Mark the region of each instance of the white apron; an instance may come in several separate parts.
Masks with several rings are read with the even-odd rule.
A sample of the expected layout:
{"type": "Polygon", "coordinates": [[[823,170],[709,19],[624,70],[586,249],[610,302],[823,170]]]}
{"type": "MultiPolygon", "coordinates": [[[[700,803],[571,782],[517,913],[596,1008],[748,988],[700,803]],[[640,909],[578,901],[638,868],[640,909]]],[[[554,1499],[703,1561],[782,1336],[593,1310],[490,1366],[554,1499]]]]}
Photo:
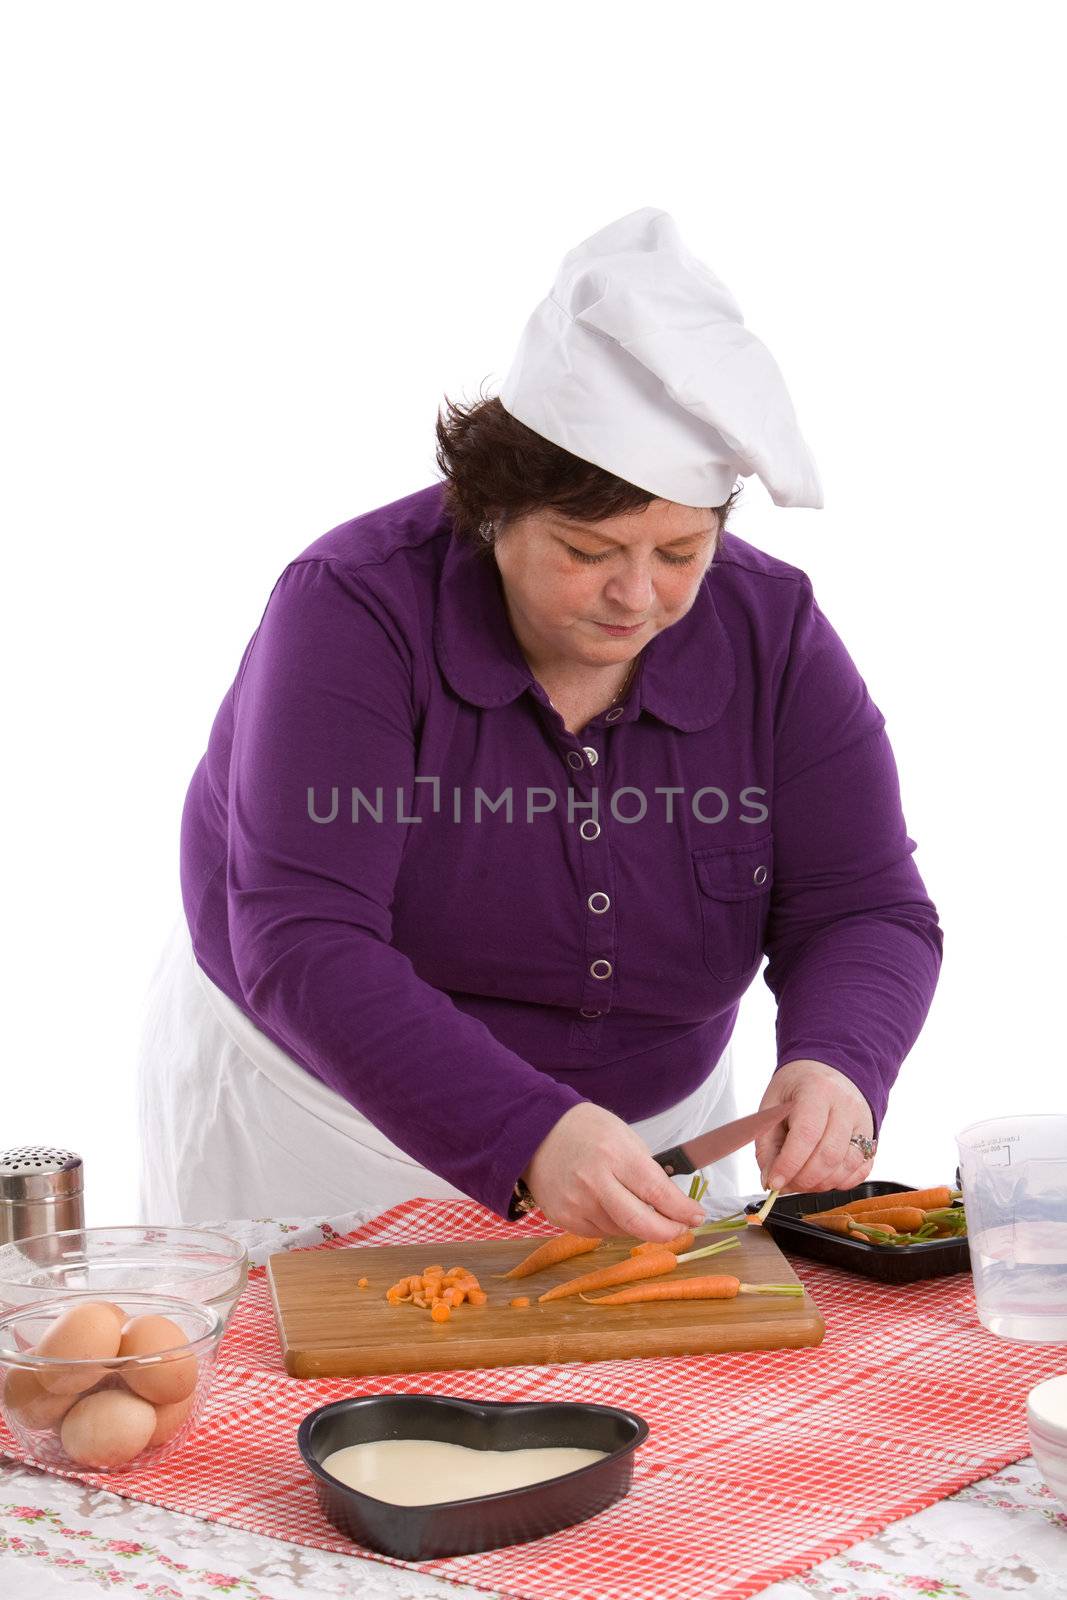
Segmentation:
{"type": "MultiPolygon", "coordinates": [[[[460,1191],[411,1159],[353,1106],[268,1039],[207,976],[196,961],[184,911],[174,926],[145,997],[137,1089],[141,1152],[139,1222],[162,1225],[242,1218],[330,1216],[368,1208],[377,1213],[413,1197],[463,1197],[460,1191]]],[[[729,1044],[713,1072],[693,1094],[667,1111],[631,1125],[652,1151],[663,1150],[736,1116],[729,1044]]],[[[738,1192],[735,1156],[704,1169],[714,1194],[738,1192]]]]}

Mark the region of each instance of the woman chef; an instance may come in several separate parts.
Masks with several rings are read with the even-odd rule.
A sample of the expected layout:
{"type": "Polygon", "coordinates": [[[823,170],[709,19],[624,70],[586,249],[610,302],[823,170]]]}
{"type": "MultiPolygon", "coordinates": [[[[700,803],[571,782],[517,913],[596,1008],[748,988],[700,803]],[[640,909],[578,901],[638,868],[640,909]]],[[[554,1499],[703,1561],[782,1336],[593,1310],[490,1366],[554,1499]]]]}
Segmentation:
{"type": "Polygon", "coordinates": [[[942,931],[913,860],[883,718],[801,571],[724,531],[737,476],[759,475],[776,506],[822,506],[820,483],[777,366],[720,280],[686,250],[669,215],[646,207],[614,222],[566,254],[552,291],[533,312],[498,398],[449,409],[436,428],[443,480],[333,528],[293,559],[279,577],[220,709],[185,800],[181,839],[183,915],[153,983],[141,1064],[142,1220],[164,1223],[264,1214],[334,1214],[420,1196],[471,1196],[504,1217],[528,1195],[564,1229],[665,1239],[694,1217],[694,1205],[651,1156],[732,1116],[728,1047],[740,1000],[761,965],[777,1003],[777,1064],[762,1103],[789,1102],[788,1120],[755,1146],[765,1181],[774,1188],[844,1188],[865,1179],[891,1084],[924,1023],[940,969],[942,931]]]}

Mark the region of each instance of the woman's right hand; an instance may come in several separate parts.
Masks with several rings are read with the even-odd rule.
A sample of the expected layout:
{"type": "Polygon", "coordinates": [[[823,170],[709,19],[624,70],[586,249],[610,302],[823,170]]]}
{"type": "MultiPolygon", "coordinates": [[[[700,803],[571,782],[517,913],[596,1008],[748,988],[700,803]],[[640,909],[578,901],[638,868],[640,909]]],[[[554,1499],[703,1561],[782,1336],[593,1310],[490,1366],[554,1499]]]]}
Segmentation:
{"type": "Polygon", "coordinates": [[[647,1241],[663,1242],[705,1220],[704,1212],[664,1173],[641,1140],[623,1120],[591,1102],[583,1102],[568,1109],[537,1148],[522,1176],[544,1214],[564,1230],[585,1236],[625,1234],[647,1241]]]}

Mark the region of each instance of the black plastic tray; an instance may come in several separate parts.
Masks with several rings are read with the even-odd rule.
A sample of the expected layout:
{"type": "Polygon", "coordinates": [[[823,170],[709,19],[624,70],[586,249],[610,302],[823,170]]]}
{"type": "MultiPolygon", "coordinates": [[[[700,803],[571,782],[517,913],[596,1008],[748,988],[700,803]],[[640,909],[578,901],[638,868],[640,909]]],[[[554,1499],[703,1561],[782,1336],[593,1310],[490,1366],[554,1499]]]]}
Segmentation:
{"type": "MultiPolygon", "coordinates": [[[[938,1239],[902,1246],[872,1244],[829,1232],[801,1220],[801,1214],[829,1210],[852,1201],[913,1189],[917,1185],[885,1181],[870,1181],[845,1191],[789,1194],[778,1199],[764,1224],[776,1244],[787,1254],[797,1254],[890,1284],[903,1284],[971,1270],[967,1237],[938,1239]]],[[[750,1214],[759,1210],[759,1202],[745,1207],[750,1214]]]]}
{"type": "Polygon", "coordinates": [[[631,1483],[635,1452],[648,1435],[648,1424],[636,1414],[620,1408],[577,1402],[478,1402],[440,1395],[389,1393],[345,1399],[319,1407],[303,1419],[298,1430],[298,1449],[314,1478],[319,1505],[332,1523],[352,1540],[396,1558],[416,1561],[489,1549],[539,1538],[595,1515],[627,1494],[631,1483]],[[567,1446],[605,1450],[604,1458],[576,1471],[521,1488],[478,1497],[426,1505],[402,1506],[384,1502],[339,1482],[320,1463],[334,1450],[366,1440],[406,1438],[446,1440],[473,1448],[509,1449],[522,1447],[567,1446]]]}

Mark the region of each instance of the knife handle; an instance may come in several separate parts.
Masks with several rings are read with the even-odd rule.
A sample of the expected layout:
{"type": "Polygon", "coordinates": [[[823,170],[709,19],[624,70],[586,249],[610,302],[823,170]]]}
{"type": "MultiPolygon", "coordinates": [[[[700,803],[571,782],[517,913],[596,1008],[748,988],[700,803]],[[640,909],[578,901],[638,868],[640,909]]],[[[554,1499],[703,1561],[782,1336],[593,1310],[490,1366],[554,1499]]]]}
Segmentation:
{"type": "Polygon", "coordinates": [[[696,1170],[680,1145],[656,1154],[652,1157],[661,1167],[669,1177],[691,1174],[696,1170]]]}

